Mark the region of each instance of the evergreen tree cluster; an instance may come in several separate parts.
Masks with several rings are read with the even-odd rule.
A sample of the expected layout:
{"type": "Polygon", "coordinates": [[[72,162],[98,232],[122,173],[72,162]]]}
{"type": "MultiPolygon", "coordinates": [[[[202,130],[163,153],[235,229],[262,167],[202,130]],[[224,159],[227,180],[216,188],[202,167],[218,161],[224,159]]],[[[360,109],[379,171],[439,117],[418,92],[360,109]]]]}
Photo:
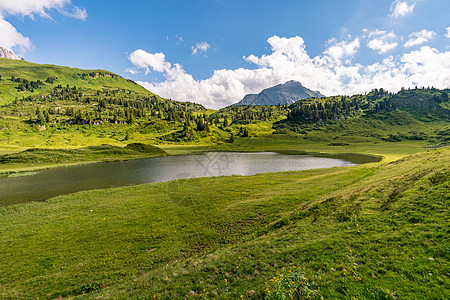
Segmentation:
{"type": "Polygon", "coordinates": [[[239,132],[239,136],[243,137],[247,137],[249,136],[249,132],[247,128],[245,127],[240,127],[239,132]]]}
{"type": "Polygon", "coordinates": [[[223,119],[223,127],[226,127],[230,125],[243,125],[255,123],[262,121],[268,121],[276,119],[283,115],[287,114],[288,107],[284,105],[272,106],[258,106],[247,105],[243,106],[232,106],[222,109],[215,113],[210,116],[211,122],[215,124],[220,124],[220,119],[223,119]]]}
{"type": "MultiPolygon", "coordinates": [[[[178,122],[182,123],[186,121],[198,123],[197,127],[209,130],[207,119],[205,114],[200,118],[195,116],[195,112],[205,109],[200,105],[187,102],[179,102],[161,99],[153,95],[141,95],[129,92],[128,90],[110,89],[99,90],[95,91],[77,88],[76,86],[64,86],[59,85],[54,87],[51,93],[37,98],[48,106],[54,106],[63,103],[62,107],[55,108],[51,107],[43,110],[42,114],[48,114],[48,118],[36,111],[35,120],[39,124],[47,122],[50,120],[62,122],[66,121],[70,124],[93,124],[109,122],[119,124],[127,124],[132,123],[136,120],[144,118],[165,120],[169,122],[178,122]],[[59,116],[52,119],[51,115],[59,116]]],[[[22,102],[36,102],[36,96],[30,96],[22,99],[22,102]]],[[[13,103],[19,103],[19,100],[13,103]]]]}
{"type": "Polygon", "coordinates": [[[304,124],[310,124],[328,121],[336,121],[356,115],[363,112],[367,114],[373,114],[395,110],[397,107],[393,99],[394,95],[388,93],[382,89],[374,89],[368,95],[342,96],[338,96],[316,99],[301,100],[289,106],[290,111],[287,116],[287,121],[304,124]]]}
{"type": "Polygon", "coordinates": [[[35,81],[30,81],[26,79],[16,78],[13,75],[11,78],[12,83],[13,82],[19,83],[17,87],[16,86],[17,90],[22,91],[27,91],[34,92],[34,89],[36,89],[43,85],[42,81],[39,80],[35,81]]]}
{"type": "Polygon", "coordinates": [[[53,84],[57,79],[57,77],[49,77],[44,81],[51,84],[53,84]]]}
{"type": "Polygon", "coordinates": [[[350,116],[360,109],[362,102],[357,96],[353,97],[338,96],[336,97],[331,97],[318,99],[317,101],[298,101],[290,106],[290,111],[287,116],[287,120],[299,123],[316,123],[331,120],[338,120],[350,116]]]}

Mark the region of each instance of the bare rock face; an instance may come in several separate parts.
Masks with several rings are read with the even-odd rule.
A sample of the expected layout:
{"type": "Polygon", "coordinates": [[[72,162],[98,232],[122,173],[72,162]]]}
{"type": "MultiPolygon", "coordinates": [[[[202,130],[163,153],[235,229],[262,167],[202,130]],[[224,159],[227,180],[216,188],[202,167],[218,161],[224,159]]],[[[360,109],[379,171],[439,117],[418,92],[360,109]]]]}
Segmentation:
{"type": "Polygon", "coordinates": [[[0,58],[5,58],[19,60],[21,59],[12,51],[6,48],[0,46],[0,58]]]}

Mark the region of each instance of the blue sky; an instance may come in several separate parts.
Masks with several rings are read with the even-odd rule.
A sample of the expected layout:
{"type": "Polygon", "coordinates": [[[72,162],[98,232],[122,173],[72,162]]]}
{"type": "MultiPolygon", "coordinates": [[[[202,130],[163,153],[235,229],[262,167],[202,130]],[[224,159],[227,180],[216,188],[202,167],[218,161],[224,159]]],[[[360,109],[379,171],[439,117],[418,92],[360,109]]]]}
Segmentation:
{"type": "Polygon", "coordinates": [[[357,93],[380,87],[395,91],[404,86],[427,85],[450,88],[450,0],[347,0],[343,1],[321,0],[312,1],[220,0],[165,1],[47,0],[0,0],[0,46],[11,48],[18,54],[31,62],[55,64],[90,69],[106,69],[136,81],[156,93],[171,99],[193,101],[214,108],[222,107],[238,101],[247,93],[258,92],[264,88],[293,79],[300,81],[306,86],[328,95],[357,93]]]}

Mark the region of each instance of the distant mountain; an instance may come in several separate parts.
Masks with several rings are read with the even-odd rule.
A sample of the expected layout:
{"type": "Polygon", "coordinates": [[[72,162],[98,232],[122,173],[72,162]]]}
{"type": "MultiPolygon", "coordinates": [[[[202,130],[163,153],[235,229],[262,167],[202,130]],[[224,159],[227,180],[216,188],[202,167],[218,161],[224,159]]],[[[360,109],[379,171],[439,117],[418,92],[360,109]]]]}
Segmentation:
{"type": "Polygon", "coordinates": [[[265,89],[258,94],[248,94],[239,102],[234,105],[277,105],[279,104],[284,105],[288,105],[300,100],[308,98],[316,98],[325,97],[321,93],[317,91],[313,91],[305,87],[298,81],[291,80],[284,84],[280,84],[270,88],[265,89]]]}
{"type": "Polygon", "coordinates": [[[12,51],[6,48],[0,46],[0,58],[5,58],[19,60],[21,59],[12,51]]]}

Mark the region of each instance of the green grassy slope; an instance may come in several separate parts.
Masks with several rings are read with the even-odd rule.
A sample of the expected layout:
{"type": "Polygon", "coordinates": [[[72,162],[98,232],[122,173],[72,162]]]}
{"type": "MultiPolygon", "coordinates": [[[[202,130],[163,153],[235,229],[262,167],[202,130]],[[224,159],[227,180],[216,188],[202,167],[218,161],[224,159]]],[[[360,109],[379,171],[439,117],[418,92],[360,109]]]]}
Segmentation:
{"type": "Polygon", "coordinates": [[[32,95],[38,95],[49,91],[55,86],[60,85],[64,86],[68,85],[73,86],[75,85],[80,88],[101,89],[105,87],[110,88],[126,89],[138,93],[149,95],[154,95],[132,81],[125,79],[111,72],[102,70],[85,70],[60,66],[37,64],[25,61],[0,58],[0,74],[1,78],[0,85],[0,104],[11,102],[17,97],[19,99],[32,95]],[[34,90],[34,92],[25,91],[19,92],[16,88],[18,84],[9,80],[13,76],[16,78],[26,79],[31,81],[41,80],[45,84],[43,86],[34,90]],[[44,81],[49,77],[57,78],[52,84],[44,81]]]}
{"type": "Polygon", "coordinates": [[[236,299],[242,297],[261,299],[276,291],[278,280],[268,281],[274,277],[280,279],[284,268],[301,267],[310,282],[309,288],[329,299],[413,299],[448,299],[450,262],[448,222],[450,149],[441,149],[413,155],[388,164],[256,175],[192,179],[114,189],[90,191],[55,198],[43,203],[32,203],[0,208],[0,270],[0,297],[29,299],[65,297],[87,299],[95,298],[134,299],[236,299]]]}

